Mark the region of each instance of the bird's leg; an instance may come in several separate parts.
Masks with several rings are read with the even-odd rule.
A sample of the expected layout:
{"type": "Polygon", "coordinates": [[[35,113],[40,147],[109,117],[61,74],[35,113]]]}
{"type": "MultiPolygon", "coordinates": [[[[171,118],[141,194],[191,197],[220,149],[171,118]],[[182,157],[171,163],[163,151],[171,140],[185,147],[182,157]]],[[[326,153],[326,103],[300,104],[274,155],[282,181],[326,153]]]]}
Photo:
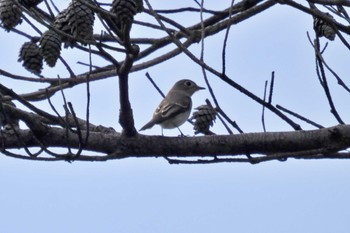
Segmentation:
{"type": "Polygon", "coordinates": [[[178,126],[177,128],[181,134],[180,136],[183,137],[185,136],[182,132],[178,126]]]}

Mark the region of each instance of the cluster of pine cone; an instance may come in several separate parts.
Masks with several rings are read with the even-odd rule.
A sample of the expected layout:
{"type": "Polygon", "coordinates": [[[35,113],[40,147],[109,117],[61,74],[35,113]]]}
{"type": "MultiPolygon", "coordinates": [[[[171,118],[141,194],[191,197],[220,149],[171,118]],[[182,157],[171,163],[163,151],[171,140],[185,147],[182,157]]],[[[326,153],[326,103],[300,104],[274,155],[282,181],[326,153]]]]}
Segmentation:
{"type": "MultiPolygon", "coordinates": [[[[22,65],[29,71],[35,74],[39,75],[43,68],[43,60],[49,67],[54,67],[60,55],[62,42],[66,47],[71,46],[78,42],[84,45],[94,43],[93,28],[95,18],[93,9],[94,3],[92,0],[78,1],[80,0],[72,0],[68,7],[60,12],[53,21],[50,28],[42,34],[39,40],[34,40],[24,43],[20,49],[19,60],[23,62],[22,65]]],[[[126,34],[129,35],[134,15],[143,10],[143,4],[142,0],[113,0],[110,11],[113,16],[108,22],[111,22],[115,33],[123,40],[126,34]]],[[[0,21],[3,28],[8,31],[12,29],[22,22],[22,14],[25,9],[29,10],[42,2],[44,0],[19,0],[15,2],[12,0],[0,0],[0,21]]]]}

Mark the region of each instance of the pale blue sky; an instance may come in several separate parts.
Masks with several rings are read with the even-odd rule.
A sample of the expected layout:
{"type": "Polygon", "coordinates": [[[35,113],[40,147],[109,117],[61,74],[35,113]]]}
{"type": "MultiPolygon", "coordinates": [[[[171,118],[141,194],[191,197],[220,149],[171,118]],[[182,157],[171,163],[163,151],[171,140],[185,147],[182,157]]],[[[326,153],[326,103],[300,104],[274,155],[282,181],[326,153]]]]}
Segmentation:
{"type": "MultiPolygon", "coordinates": [[[[293,233],[297,232],[348,233],[350,228],[350,206],[348,198],[350,194],[350,160],[327,160],[319,161],[291,160],[284,162],[269,162],[261,164],[169,165],[164,159],[129,159],[99,163],[79,162],[32,162],[0,156],[0,232],[12,233],[33,232],[55,232],[158,233],[207,233],[226,232],[293,233]]],[[[332,126],[337,124],[330,112],[315,73],[313,51],[307,40],[306,31],[312,33],[312,18],[283,6],[277,6],[231,29],[227,55],[228,75],[258,96],[262,96],[264,83],[270,76],[272,71],[276,72],[275,89],[273,103],[280,104],[316,121],[325,126],[332,126]]],[[[222,107],[245,132],[261,132],[261,107],[237,91],[225,86],[213,76],[209,76],[222,107]]],[[[118,91],[116,77],[96,83],[91,83],[91,123],[112,126],[119,130],[118,119],[118,91]]],[[[148,121],[161,98],[144,75],[146,71],[131,74],[130,91],[136,126],[138,128],[148,121]]],[[[186,56],[179,57],[147,70],[165,92],[180,78],[191,78],[200,85],[204,85],[201,69],[190,63],[186,56]]],[[[29,75],[17,61],[18,49],[26,39],[0,31],[1,56],[0,68],[25,75],[29,75]]],[[[325,54],[327,60],[349,85],[349,51],[336,40],[330,43],[325,54]]],[[[333,94],[339,111],[346,122],[350,122],[349,95],[336,86],[335,79],[329,78],[333,94]]],[[[217,38],[211,37],[207,39],[206,60],[214,67],[220,67],[222,35],[217,38]]],[[[65,91],[68,101],[72,102],[79,116],[85,116],[85,85],[65,91]]],[[[267,111],[266,120],[267,131],[292,130],[291,127],[267,111]]],[[[2,83],[20,93],[32,91],[38,87],[20,83],[1,77],[2,83]]],[[[87,55],[82,56],[71,49],[62,53],[72,66],[78,61],[88,61],[87,55]]],[[[202,105],[209,96],[207,90],[194,94],[194,106],[202,105]]],[[[54,69],[45,67],[43,74],[52,77],[65,72],[60,64],[54,69]]],[[[53,100],[58,109],[62,109],[61,95],[57,94],[53,100]]],[[[186,124],[180,128],[186,134],[193,135],[190,125],[186,124]]],[[[218,121],[212,131],[224,134],[223,128],[218,121]]],[[[160,127],[155,127],[144,134],[160,134],[160,127]]],[[[167,3],[160,1],[151,2],[164,9],[167,3]]],[[[166,130],[165,135],[178,135],[177,130],[166,130]]],[[[193,2],[182,0],[178,4],[194,6],[193,2]]],[[[137,36],[145,32],[134,28],[133,34],[137,36]]],[[[39,107],[48,108],[48,103],[35,103],[39,107]]],[[[199,44],[191,49],[199,55],[199,44]]],[[[313,128],[301,123],[303,129],[313,128]]],[[[87,68],[79,67],[77,73],[87,68]]]]}

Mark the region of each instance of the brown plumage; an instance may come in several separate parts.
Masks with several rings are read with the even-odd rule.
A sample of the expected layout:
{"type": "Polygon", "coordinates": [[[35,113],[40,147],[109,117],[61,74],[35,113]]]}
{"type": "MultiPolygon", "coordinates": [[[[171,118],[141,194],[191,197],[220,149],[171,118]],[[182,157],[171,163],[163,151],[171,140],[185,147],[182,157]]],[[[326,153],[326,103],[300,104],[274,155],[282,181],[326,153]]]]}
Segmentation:
{"type": "Polygon", "coordinates": [[[197,84],[192,81],[187,79],[183,79],[175,83],[175,85],[173,86],[154,112],[153,117],[148,123],[143,126],[140,130],[145,130],[150,128],[157,124],[166,129],[170,129],[178,127],[184,123],[188,118],[190,114],[192,106],[191,96],[197,91],[203,89],[203,87],[199,87],[197,84]]]}

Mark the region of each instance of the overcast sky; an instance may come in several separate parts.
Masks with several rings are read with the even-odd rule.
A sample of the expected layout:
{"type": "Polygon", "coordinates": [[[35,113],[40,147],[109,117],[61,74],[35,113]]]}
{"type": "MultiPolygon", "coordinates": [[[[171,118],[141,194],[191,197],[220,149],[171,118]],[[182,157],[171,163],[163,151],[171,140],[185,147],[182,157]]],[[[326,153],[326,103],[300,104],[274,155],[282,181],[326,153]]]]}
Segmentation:
{"type": "MultiPolygon", "coordinates": [[[[0,232],[12,233],[33,232],[37,233],[80,232],[88,233],[97,232],[156,233],[173,232],[190,233],[239,232],[284,233],[307,232],[327,233],[331,232],[348,233],[350,228],[350,205],[348,199],[350,192],[349,160],[324,160],[320,161],[290,160],[283,162],[270,162],[259,164],[170,165],[163,159],[127,159],[97,163],[81,162],[34,162],[9,158],[2,155],[0,159],[0,232]]],[[[269,80],[273,70],[276,76],[273,102],[295,111],[325,126],[338,125],[330,111],[315,72],[314,55],[306,35],[307,30],[313,36],[311,17],[302,14],[285,6],[276,7],[231,28],[227,52],[227,72],[230,77],[262,98],[265,79],[269,80]]],[[[227,87],[213,76],[208,75],[224,111],[246,132],[261,132],[261,107],[237,91],[227,87]]],[[[116,77],[91,84],[91,122],[120,129],[118,122],[118,90],[116,77]]],[[[131,74],[130,85],[130,95],[136,125],[138,129],[148,121],[161,98],[145,76],[145,71],[131,74]]],[[[192,64],[188,58],[182,55],[147,70],[165,93],[178,79],[189,78],[201,86],[205,85],[200,68],[192,64]]],[[[19,47],[27,40],[17,35],[0,31],[0,42],[1,50],[0,69],[23,75],[31,75],[17,62],[19,47]]],[[[337,38],[328,47],[324,55],[329,63],[350,86],[349,52],[337,38]]],[[[217,37],[211,37],[206,40],[205,60],[211,65],[217,68],[221,67],[222,34],[217,37]]],[[[350,122],[349,95],[337,86],[334,79],[330,78],[331,91],[339,111],[345,122],[350,122]]],[[[64,92],[80,117],[85,117],[86,87],[80,86],[64,92]]],[[[273,114],[266,112],[267,131],[289,131],[293,129],[273,114]]],[[[86,67],[74,65],[77,61],[88,61],[88,55],[81,56],[73,50],[63,50],[63,55],[78,72],[88,71],[86,67]]],[[[20,93],[35,91],[38,87],[1,77],[1,83],[20,93]]],[[[49,77],[68,75],[61,64],[54,68],[44,67],[43,74],[49,77]]],[[[201,105],[210,94],[206,91],[200,91],[193,96],[193,106],[201,105]]],[[[192,126],[187,123],[180,128],[184,134],[193,135],[192,126]]],[[[57,107],[62,110],[62,97],[57,93],[52,100],[57,107]]],[[[219,134],[227,134],[218,121],[212,130],[219,134]]],[[[164,9],[169,4],[161,1],[152,1],[156,8],[164,9]]],[[[135,37],[143,35],[144,30],[134,27],[132,33],[135,37]]],[[[156,126],[144,134],[160,134],[160,127],[156,126]]],[[[177,130],[165,130],[165,136],[178,136],[177,130]]],[[[196,6],[194,2],[181,0],[178,5],[196,6]]],[[[215,3],[217,9],[222,9],[230,3],[215,3]]],[[[190,48],[198,56],[200,44],[190,48]]],[[[35,105],[48,110],[48,104],[44,102],[35,105]]],[[[315,128],[298,121],[305,130],[315,128]]],[[[69,1],[60,1],[62,10],[69,1]]],[[[102,61],[95,59],[96,64],[103,65],[102,61]]],[[[143,19],[144,15],[140,14],[137,19],[143,19]]],[[[183,15],[180,20],[187,20],[183,15]]]]}

